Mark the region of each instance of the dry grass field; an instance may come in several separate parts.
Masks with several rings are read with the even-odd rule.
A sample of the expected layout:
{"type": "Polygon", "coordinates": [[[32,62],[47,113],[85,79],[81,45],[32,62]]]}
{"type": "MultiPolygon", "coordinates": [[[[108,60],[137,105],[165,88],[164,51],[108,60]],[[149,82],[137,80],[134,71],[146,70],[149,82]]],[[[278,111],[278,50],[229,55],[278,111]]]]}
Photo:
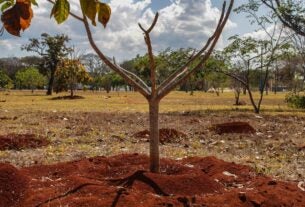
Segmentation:
{"type": "MultiPolygon", "coordinates": [[[[195,92],[193,96],[183,92],[173,92],[161,102],[160,128],[176,129],[186,134],[185,138],[161,145],[161,152],[163,157],[179,159],[189,156],[215,156],[224,160],[249,165],[259,172],[278,178],[288,180],[301,181],[305,179],[305,111],[288,108],[284,101],[285,93],[269,94],[263,101],[262,112],[259,116],[253,113],[247,95],[240,98],[247,102],[246,106],[234,106],[234,93],[221,93],[219,97],[211,93],[195,92]],[[229,134],[219,135],[210,129],[213,124],[233,121],[240,121],[249,122],[257,132],[253,134],[229,134]]],[[[34,149],[6,150],[0,151],[0,162],[8,162],[18,166],[28,166],[54,163],[101,155],[106,156],[134,152],[148,154],[148,144],[146,139],[139,139],[132,136],[137,132],[147,129],[148,125],[147,106],[146,100],[137,93],[129,92],[112,92],[108,94],[104,92],[76,92],[84,99],[66,100],[51,100],[55,97],[68,94],[55,94],[51,97],[45,96],[43,91],[37,91],[33,94],[29,91],[13,91],[9,92],[0,92],[0,135],[5,136],[9,134],[33,134],[41,139],[46,138],[50,144],[46,146],[34,149]]]]}

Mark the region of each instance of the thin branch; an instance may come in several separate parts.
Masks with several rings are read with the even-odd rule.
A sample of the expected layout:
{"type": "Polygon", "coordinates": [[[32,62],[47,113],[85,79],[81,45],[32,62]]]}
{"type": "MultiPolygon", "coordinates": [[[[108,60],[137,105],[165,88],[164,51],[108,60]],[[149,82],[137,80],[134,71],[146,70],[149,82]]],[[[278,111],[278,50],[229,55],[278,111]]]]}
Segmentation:
{"type": "Polygon", "coordinates": [[[282,23],[285,26],[293,30],[298,34],[302,36],[305,36],[305,32],[303,31],[299,28],[300,26],[298,25],[290,19],[290,22],[288,18],[284,18],[290,15],[286,13],[280,13],[278,9],[278,8],[282,7],[282,5],[279,0],[275,0],[276,4],[275,6],[272,0],[268,3],[267,0],[262,0],[263,3],[275,13],[282,23]]]}
{"type": "Polygon", "coordinates": [[[119,67],[111,62],[99,49],[95,43],[93,39],[89,24],[85,15],[83,14],[83,21],[89,41],[91,46],[97,54],[105,63],[107,65],[113,70],[123,77],[125,81],[126,81],[131,85],[135,87],[145,98],[149,98],[150,94],[149,89],[143,87],[129,76],[119,67]]]}
{"type": "MultiPolygon", "coordinates": [[[[187,66],[186,68],[185,66],[184,70],[180,71],[182,70],[179,69],[174,72],[162,82],[159,86],[159,90],[163,88],[172,80],[177,76],[180,76],[188,70],[187,66]]],[[[193,58],[196,52],[196,50],[194,50],[192,54],[188,59],[188,62],[193,58]]]]}
{"type": "Polygon", "coordinates": [[[149,93],[150,91],[149,86],[139,77],[135,74],[123,68],[118,65],[116,65],[118,68],[127,74],[128,74],[134,78],[136,78],[134,79],[143,85],[143,88],[144,86],[149,93]]]}
{"type": "Polygon", "coordinates": [[[236,80],[246,87],[248,87],[248,86],[247,82],[243,80],[239,77],[237,77],[239,76],[233,73],[228,73],[224,71],[220,70],[217,70],[215,71],[223,74],[236,80]]]}
{"type": "Polygon", "coordinates": [[[159,15],[158,11],[155,16],[152,24],[148,30],[145,30],[140,23],[138,24],[141,29],[144,33],[150,33],[152,31],[156,24],[158,20],[159,15]]]}
{"type": "Polygon", "coordinates": [[[151,41],[150,34],[151,30],[152,31],[156,24],[158,20],[158,16],[159,16],[158,12],[157,12],[154,19],[152,24],[148,30],[145,30],[139,22],[139,26],[144,33],[145,37],[144,38],[147,46],[149,59],[150,65],[150,70],[151,92],[152,97],[155,97],[156,95],[156,65],[153,53],[151,41]]]}
{"type": "Polygon", "coordinates": [[[178,76],[172,80],[172,81],[159,91],[158,95],[160,99],[164,97],[166,95],[178,85],[183,82],[188,78],[196,71],[202,68],[203,65],[209,57],[214,49],[223,30],[225,26],[233,7],[234,1],[235,0],[231,0],[230,3],[229,8],[225,12],[226,4],[224,3],[221,17],[220,19],[222,20],[216,30],[214,34],[212,40],[210,37],[209,41],[211,41],[211,45],[206,53],[202,56],[201,60],[194,68],[190,70],[186,70],[186,71],[182,76],[181,78],[178,76]]]}
{"type": "MultiPolygon", "coordinates": [[[[201,50],[195,55],[192,55],[192,56],[187,63],[178,69],[166,79],[162,82],[158,88],[158,94],[161,94],[169,83],[173,80],[178,78],[185,73],[186,73],[190,64],[207,50],[215,37],[216,37],[217,32],[220,28],[223,22],[225,16],[226,2],[223,3],[223,4],[221,16],[219,20],[216,28],[213,34],[208,40],[201,50]]],[[[234,3],[234,0],[233,1],[234,3]]]]}

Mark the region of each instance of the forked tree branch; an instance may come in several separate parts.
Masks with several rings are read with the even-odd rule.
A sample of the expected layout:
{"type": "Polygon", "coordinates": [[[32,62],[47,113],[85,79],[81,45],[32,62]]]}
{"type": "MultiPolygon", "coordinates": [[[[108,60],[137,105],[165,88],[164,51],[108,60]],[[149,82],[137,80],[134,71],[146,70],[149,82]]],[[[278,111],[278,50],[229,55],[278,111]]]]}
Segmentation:
{"type": "Polygon", "coordinates": [[[156,65],[153,53],[151,41],[150,34],[151,30],[152,31],[156,24],[158,20],[158,15],[159,17],[158,11],[155,16],[152,24],[148,30],[145,30],[140,23],[138,24],[140,28],[144,33],[144,38],[147,46],[149,59],[150,65],[150,72],[151,90],[151,96],[152,98],[156,96],[156,65]]]}
{"type": "MultiPolygon", "coordinates": [[[[112,63],[99,49],[95,43],[93,39],[91,30],[89,24],[85,15],[83,13],[84,24],[88,38],[89,42],[91,46],[97,54],[104,62],[107,65],[113,70],[116,72],[126,81],[142,94],[145,98],[149,98],[150,95],[149,88],[146,88],[142,86],[137,82],[129,76],[126,73],[122,68],[112,63]]],[[[138,77],[134,74],[133,75],[134,77],[138,77]]],[[[136,79],[140,80],[142,79],[138,78],[136,79]]]]}
{"type": "Polygon", "coordinates": [[[177,70],[164,81],[160,85],[158,89],[158,94],[164,93],[163,92],[168,85],[168,84],[172,82],[172,80],[177,79],[187,72],[190,65],[192,63],[204,53],[210,46],[210,45],[215,38],[217,33],[223,22],[225,13],[226,3],[225,1],[223,4],[221,16],[219,20],[216,28],[213,34],[208,40],[204,46],[200,51],[198,51],[196,55],[193,54],[192,56],[186,64],[181,67],[177,70]]]}

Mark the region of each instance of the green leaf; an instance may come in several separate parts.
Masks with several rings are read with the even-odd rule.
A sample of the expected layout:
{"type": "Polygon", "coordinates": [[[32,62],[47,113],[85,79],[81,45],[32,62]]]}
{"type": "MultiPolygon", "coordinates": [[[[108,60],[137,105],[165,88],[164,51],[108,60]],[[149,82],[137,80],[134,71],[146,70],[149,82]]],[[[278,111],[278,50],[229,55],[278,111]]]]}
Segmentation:
{"type": "Polygon", "coordinates": [[[51,18],[54,14],[54,17],[56,20],[58,24],[60,24],[66,20],[68,18],[70,10],[70,5],[68,1],[69,0],[57,0],[54,5],[51,12],[51,18]]]}
{"type": "Polygon", "coordinates": [[[84,14],[91,20],[93,25],[96,26],[96,20],[95,22],[97,12],[98,2],[97,2],[94,0],[80,0],[81,8],[84,14]]]}
{"type": "Polygon", "coordinates": [[[10,0],[0,0],[0,4],[3,4],[1,3],[5,2],[10,0]]]}
{"type": "Polygon", "coordinates": [[[98,13],[98,21],[103,24],[103,25],[105,28],[110,18],[111,14],[111,9],[107,4],[103,3],[99,3],[98,10],[99,8],[98,13]]]}
{"type": "Polygon", "coordinates": [[[1,7],[1,12],[3,12],[7,9],[12,6],[11,2],[8,1],[4,3],[1,7]]]}
{"type": "Polygon", "coordinates": [[[31,3],[36,6],[38,6],[37,2],[35,1],[37,0],[31,0],[31,3]]]}

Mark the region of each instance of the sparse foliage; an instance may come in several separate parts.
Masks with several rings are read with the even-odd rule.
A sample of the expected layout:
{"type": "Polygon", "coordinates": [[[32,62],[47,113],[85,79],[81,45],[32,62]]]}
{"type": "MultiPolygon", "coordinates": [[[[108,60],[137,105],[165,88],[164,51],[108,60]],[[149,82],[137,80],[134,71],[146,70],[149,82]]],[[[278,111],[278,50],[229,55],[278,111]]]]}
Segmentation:
{"type": "Polygon", "coordinates": [[[305,5],[304,0],[260,0],[263,4],[270,8],[283,24],[297,33],[297,34],[305,37],[305,5]]]}

